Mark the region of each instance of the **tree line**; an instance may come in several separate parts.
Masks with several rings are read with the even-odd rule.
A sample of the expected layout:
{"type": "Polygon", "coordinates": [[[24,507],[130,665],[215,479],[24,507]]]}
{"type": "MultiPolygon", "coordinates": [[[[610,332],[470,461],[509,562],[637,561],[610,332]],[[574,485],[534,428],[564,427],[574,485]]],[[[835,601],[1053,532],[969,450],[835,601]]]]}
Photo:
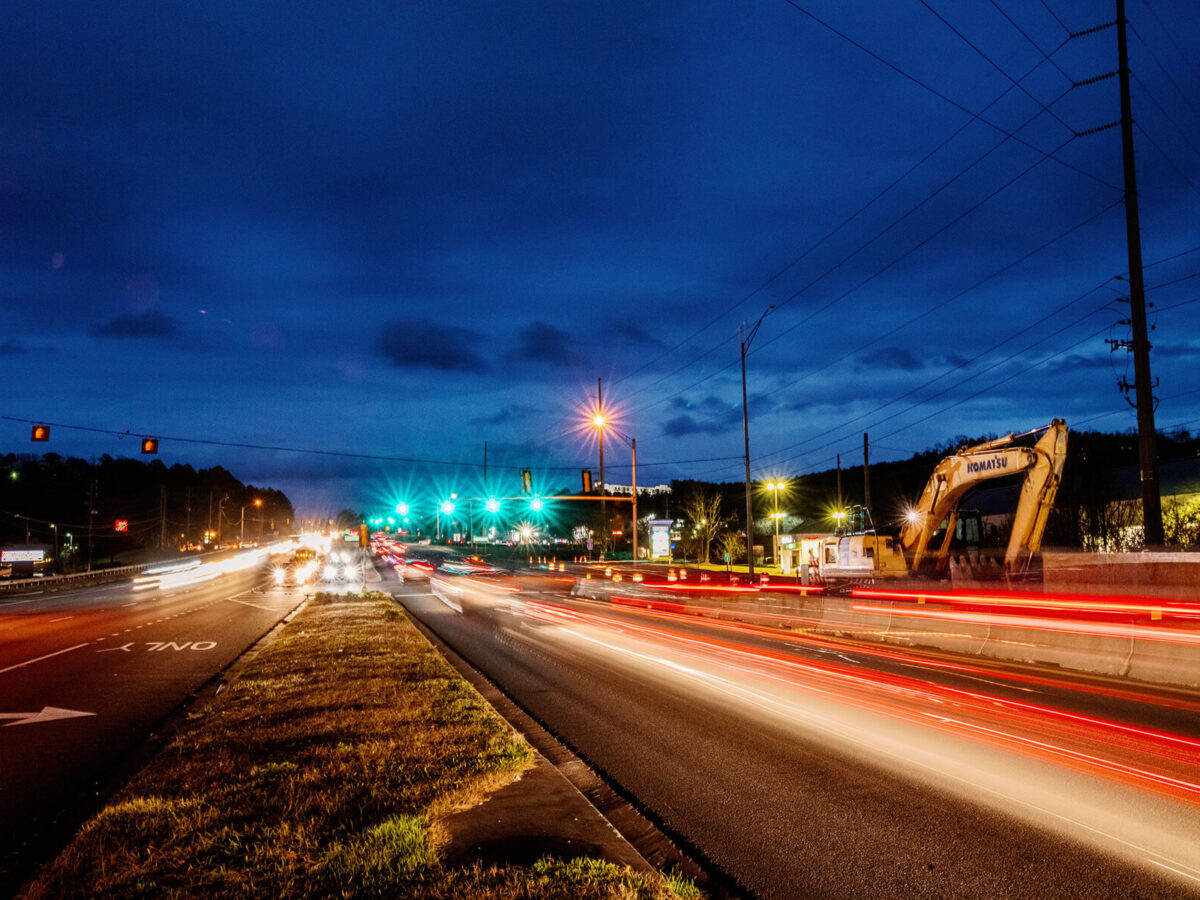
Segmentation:
{"type": "Polygon", "coordinates": [[[167,466],[160,460],[145,461],[104,455],[92,461],[50,453],[43,456],[8,454],[0,457],[0,541],[3,545],[30,544],[46,546],[60,571],[86,567],[89,550],[94,563],[111,562],[140,550],[168,551],[203,545],[207,536],[212,544],[261,539],[293,531],[294,511],[288,496],[279,491],[243,483],[221,466],[197,470],[188,464],[167,466]]]}

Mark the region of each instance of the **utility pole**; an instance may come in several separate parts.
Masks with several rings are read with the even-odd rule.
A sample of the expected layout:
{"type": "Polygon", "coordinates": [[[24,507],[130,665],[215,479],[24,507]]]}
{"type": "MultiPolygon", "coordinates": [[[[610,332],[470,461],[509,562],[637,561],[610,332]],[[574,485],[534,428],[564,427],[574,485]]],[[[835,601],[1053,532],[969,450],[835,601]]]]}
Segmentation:
{"type": "MultiPolygon", "coordinates": [[[[606,498],[604,468],[604,424],[600,425],[599,432],[599,475],[601,506],[601,542],[600,546],[601,560],[610,536],[606,508],[606,498]]],[[[597,378],[597,414],[604,423],[601,387],[601,379],[597,378]]]]}
{"type": "Polygon", "coordinates": [[[160,485],[160,550],[166,550],[166,531],[167,519],[166,515],[167,505],[167,489],[165,485],[160,485]]]}
{"type": "Polygon", "coordinates": [[[1122,142],[1124,167],[1124,191],[1128,254],[1131,318],[1135,381],[1134,385],[1139,437],[1140,476],[1143,502],[1144,543],[1147,548],[1163,546],[1164,540],[1155,432],[1153,387],[1149,354],[1151,347],[1148,337],[1144,291],[1143,270],[1134,153],[1124,0],[1116,0],[1122,142]]]}
{"type": "Polygon", "coordinates": [[[89,493],[88,546],[88,555],[86,571],[90,572],[92,568],[93,556],[93,542],[94,520],[97,510],[95,506],[97,489],[97,481],[93,479],[89,493]]]}
{"type": "Polygon", "coordinates": [[[638,537],[637,490],[636,465],[636,439],[630,437],[632,468],[632,528],[633,532],[632,539],[632,560],[635,565],[638,561],[637,544],[638,537]]]}
{"type": "Polygon", "coordinates": [[[836,483],[837,505],[837,511],[841,512],[843,508],[843,500],[841,478],[840,453],[836,454],[836,483]]]}
{"type": "Polygon", "coordinates": [[[186,511],[184,543],[185,547],[190,544],[190,520],[191,508],[191,486],[186,488],[186,511]]]}
{"type": "Polygon", "coordinates": [[[754,524],[752,508],[747,393],[745,360],[746,354],[766,315],[775,307],[772,303],[765,311],[740,344],[743,406],[745,481],[746,530],[748,577],[752,583],[754,576],[753,528],[754,524]]]}
{"type": "Polygon", "coordinates": [[[868,433],[863,433],[863,448],[864,470],[863,474],[864,480],[864,508],[869,510],[871,505],[869,481],[869,456],[868,433]]]}

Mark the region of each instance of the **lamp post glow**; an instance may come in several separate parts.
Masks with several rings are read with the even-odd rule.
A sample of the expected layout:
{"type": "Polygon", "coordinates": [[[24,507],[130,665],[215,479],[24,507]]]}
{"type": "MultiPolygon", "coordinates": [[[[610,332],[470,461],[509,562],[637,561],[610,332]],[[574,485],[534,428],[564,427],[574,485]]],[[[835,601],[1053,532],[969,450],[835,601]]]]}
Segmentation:
{"type": "MultiPolygon", "coordinates": [[[[606,541],[609,534],[606,512],[606,505],[604,489],[604,474],[603,451],[605,429],[610,423],[599,408],[592,418],[591,424],[598,430],[600,454],[600,473],[602,520],[602,541],[606,541]]],[[[636,451],[636,440],[614,428],[614,433],[628,443],[631,448],[632,502],[632,536],[631,548],[633,561],[637,562],[637,527],[638,523],[637,510],[636,451]]]]}
{"type": "Polygon", "coordinates": [[[247,506],[262,507],[262,502],[261,498],[255,498],[251,504],[246,504],[242,505],[240,515],[240,530],[239,543],[244,542],[244,512],[247,506]]]}
{"type": "Polygon", "coordinates": [[[775,545],[773,548],[773,556],[778,563],[779,522],[783,515],[779,510],[779,505],[778,501],[779,491],[786,489],[786,483],[782,482],[767,483],[766,487],[773,492],[773,501],[774,510],[771,517],[775,520],[775,545]]]}

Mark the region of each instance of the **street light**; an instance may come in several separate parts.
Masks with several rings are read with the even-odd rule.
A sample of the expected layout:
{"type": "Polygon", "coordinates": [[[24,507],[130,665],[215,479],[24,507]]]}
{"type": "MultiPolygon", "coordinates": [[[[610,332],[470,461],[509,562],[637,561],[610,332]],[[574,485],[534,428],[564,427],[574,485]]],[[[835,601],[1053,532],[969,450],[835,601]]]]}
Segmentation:
{"type": "Polygon", "coordinates": [[[779,521],[783,515],[779,510],[778,497],[780,490],[786,489],[786,483],[782,482],[770,482],[765,487],[773,492],[773,501],[774,511],[771,517],[775,519],[775,544],[773,547],[773,557],[778,563],[779,525],[779,521]]]}
{"type": "Polygon", "coordinates": [[[753,531],[753,519],[750,474],[750,459],[745,359],[746,354],[766,315],[774,308],[773,304],[768,307],[740,344],[742,384],[745,464],[745,491],[748,577],[752,582],[754,574],[753,531]]]}
{"type": "MultiPolygon", "coordinates": [[[[442,515],[450,516],[454,513],[455,505],[450,499],[444,501],[438,506],[436,520],[437,518],[436,531],[438,540],[441,540],[440,521],[442,515]]],[[[452,497],[458,496],[453,493],[452,497]]]]}
{"type": "MultiPolygon", "coordinates": [[[[613,433],[627,443],[631,448],[632,504],[632,559],[636,564],[637,558],[637,526],[638,522],[637,511],[636,450],[636,440],[613,426],[613,433]]],[[[599,434],[600,458],[600,475],[602,506],[602,515],[604,531],[603,540],[607,539],[608,526],[606,516],[603,515],[605,503],[603,489],[604,480],[603,471],[603,442],[605,429],[608,424],[606,417],[599,411],[593,416],[592,423],[596,428],[599,434]]]]}
{"type": "Polygon", "coordinates": [[[262,502],[261,498],[255,498],[251,504],[244,504],[241,506],[240,519],[240,531],[239,544],[244,542],[244,512],[247,506],[262,507],[262,502]]]}

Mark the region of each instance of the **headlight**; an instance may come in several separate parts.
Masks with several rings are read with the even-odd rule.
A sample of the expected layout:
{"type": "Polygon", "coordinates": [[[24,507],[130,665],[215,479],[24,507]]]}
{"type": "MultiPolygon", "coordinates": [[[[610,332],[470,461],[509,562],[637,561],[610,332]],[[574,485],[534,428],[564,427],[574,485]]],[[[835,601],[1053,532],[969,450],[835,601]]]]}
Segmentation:
{"type": "Polygon", "coordinates": [[[283,568],[278,568],[274,570],[274,580],[276,585],[281,585],[285,582],[286,573],[283,568]]]}
{"type": "Polygon", "coordinates": [[[324,576],[326,581],[331,581],[335,580],[337,574],[337,570],[335,566],[330,565],[325,567],[324,576]]]}

